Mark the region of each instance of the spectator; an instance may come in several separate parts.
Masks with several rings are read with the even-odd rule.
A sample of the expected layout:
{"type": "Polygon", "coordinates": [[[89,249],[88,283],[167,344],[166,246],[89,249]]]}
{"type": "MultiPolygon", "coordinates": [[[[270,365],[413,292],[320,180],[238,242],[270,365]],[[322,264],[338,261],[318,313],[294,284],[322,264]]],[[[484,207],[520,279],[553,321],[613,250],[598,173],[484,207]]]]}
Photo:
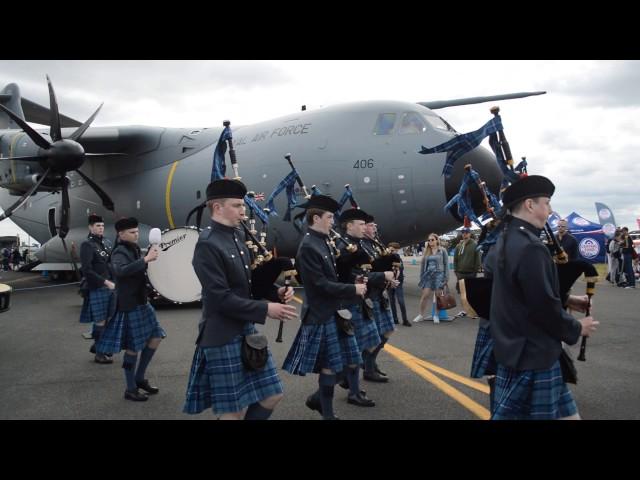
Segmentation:
{"type": "MultiPolygon", "coordinates": [[[[439,238],[434,232],[428,235],[428,244],[421,262],[419,287],[422,289],[422,293],[419,306],[419,314],[413,320],[414,323],[425,319],[424,315],[425,314],[430,297],[435,301],[435,295],[440,293],[448,282],[448,255],[445,249],[440,246],[439,242],[439,238]]],[[[433,318],[434,323],[439,323],[439,318],[436,312],[433,318]]]]}
{"type": "Polygon", "coordinates": [[[12,261],[13,269],[14,271],[19,269],[22,258],[19,250],[17,246],[13,249],[12,256],[12,261]]]}
{"type": "Polygon", "coordinates": [[[621,243],[623,259],[623,269],[626,279],[627,284],[624,288],[629,289],[635,289],[635,276],[633,270],[633,255],[634,253],[633,242],[628,232],[629,232],[627,227],[623,227],[622,232],[622,243],[621,243]]]}
{"type": "MultiPolygon", "coordinates": [[[[412,327],[411,323],[407,320],[407,316],[404,295],[403,289],[404,275],[404,264],[401,262],[397,278],[399,284],[397,287],[389,289],[391,308],[395,324],[399,324],[396,306],[396,298],[400,307],[403,323],[402,325],[412,327]]],[[[398,253],[400,249],[400,243],[392,242],[388,244],[391,254],[398,253]]]]}
{"type": "Polygon", "coordinates": [[[576,238],[568,231],[566,219],[562,219],[558,221],[558,239],[562,247],[568,256],[568,260],[570,261],[579,260],[578,245],[576,238]]]}
{"type": "MultiPolygon", "coordinates": [[[[475,278],[480,270],[480,252],[478,251],[476,242],[471,237],[470,228],[462,228],[462,239],[455,248],[454,253],[453,266],[458,282],[456,282],[456,291],[460,294],[459,280],[470,278],[475,278]]],[[[455,317],[463,317],[468,314],[462,309],[455,317]]]]}
{"type": "Polygon", "coordinates": [[[622,235],[621,231],[616,231],[614,237],[609,244],[609,253],[612,261],[611,265],[610,278],[611,283],[615,285],[620,285],[620,277],[622,270],[622,264],[621,239],[622,235]]]}

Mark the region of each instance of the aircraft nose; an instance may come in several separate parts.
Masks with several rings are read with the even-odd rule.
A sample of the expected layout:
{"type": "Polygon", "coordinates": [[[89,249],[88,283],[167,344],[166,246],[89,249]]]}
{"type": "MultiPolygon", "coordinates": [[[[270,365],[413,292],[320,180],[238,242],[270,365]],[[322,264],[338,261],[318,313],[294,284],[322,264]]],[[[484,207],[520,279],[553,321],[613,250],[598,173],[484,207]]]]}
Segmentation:
{"type": "MultiPolygon", "coordinates": [[[[471,163],[473,169],[477,172],[489,188],[489,190],[498,196],[500,186],[502,179],[502,174],[493,153],[480,145],[458,159],[453,168],[451,177],[445,180],[445,193],[447,202],[457,194],[460,188],[465,171],[464,166],[471,163]]],[[[478,187],[474,184],[470,189],[471,195],[472,207],[475,213],[479,216],[485,212],[482,196],[478,187]]],[[[457,221],[462,222],[457,212],[455,205],[451,212],[453,216],[457,221]]]]}

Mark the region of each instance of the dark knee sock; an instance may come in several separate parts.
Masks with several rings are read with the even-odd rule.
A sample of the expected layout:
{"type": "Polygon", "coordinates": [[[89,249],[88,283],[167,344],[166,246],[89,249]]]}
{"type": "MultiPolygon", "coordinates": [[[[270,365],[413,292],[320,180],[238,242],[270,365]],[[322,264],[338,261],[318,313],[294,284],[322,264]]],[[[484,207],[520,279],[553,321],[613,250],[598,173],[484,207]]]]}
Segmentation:
{"type": "Polygon", "coordinates": [[[349,387],[349,391],[350,395],[357,396],[360,390],[359,383],[359,373],[360,369],[356,366],[357,367],[347,367],[347,379],[349,387]]]}
{"type": "Polygon", "coordinates": [[[493,414],[495,403],[495,377],[491,377],[493,378],[487,378],[487,380],[490,390],[489,398],[490,400],[490,410],[491,414],[493,414]]]}
{"type": "Polygon", "coordinates": [[[147,346],[141,352],[139,364],[136,372],[135,379],[137,381],[143,381],[145,374],[147,368],[156,350],[157,349],[152,349],[147,346]]]}
{"type": "Polygon", "coordinates": [[[326,374],[320,373],[319,380],[320,401],[322,406],[322,412],[323,418],[331,418],[334,416],[333,405],[334,388],[335,384],[336,376],[332,374],[326,374]]]}
{"type": "Polygon", "coordinates": [[[92,336],[94,341],[94,345],[95,347],[98,343],[104,331],[105,327],[104,325],[98,325],[94,323],[92,331],[92,336]]]}
{"type": "Polygon", "coordinates": [[[373,372],[374,370],[374,366],[372,353],[367,350],[362,351],[362,355],[364,366],[364,372],[369,373],[373,372]]]}
{"type": "Polygon", "coordinates": [[[388,338],[383,336],[381,339],[381,343],[376,347],[372,353],[372,354],[374,365],[377,363],[377,357],[379,353],[384,347],[388,340],[388,338]]]}
{"type": "Polygon", "coordinates": [[[125,353],[123,358],[123,362],[122,367],[124,370],[127,387],[127,390],[132,391],[136,391],[137,387],[135,380],[135,376],[134,372],[137,359],[137,354],[132,355],[125,353]]]}
{"type": "Polygon", "coordinates": [[[255,402],[249,406],[247,410],[245,415],[244,420],[268,420],[271,415],[273,411],[262,406],[259,402],[255,402]]]}

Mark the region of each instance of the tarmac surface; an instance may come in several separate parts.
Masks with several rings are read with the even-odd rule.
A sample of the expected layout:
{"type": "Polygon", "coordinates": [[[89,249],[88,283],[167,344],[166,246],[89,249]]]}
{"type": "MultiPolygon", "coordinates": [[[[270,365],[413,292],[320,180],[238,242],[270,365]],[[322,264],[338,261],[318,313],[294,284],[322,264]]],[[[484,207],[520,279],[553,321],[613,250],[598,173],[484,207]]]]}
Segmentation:
{"type": "MultiPolygon", "coordinates": [[[[148,370],[147,378],[161,389],[145,403],[123,400],[125,385],[121,366],[122,354],[115,355],[112,365],[95,364],[88,350],[93,342],[82,337],[91,327],[78,322],[82,302],[77,285],[54,281],[33,273],[0,272],[0,282],[13,286],[10,310],[0,314],[0,419],[169,419],[190,420],[215,418],[211,410],[198,415],[183,414],[182,409],[200,313],[199,305],[170,305],[157,307],[157,316],[168,335],[159,348],[148,370]]],[[[379,366],[391,379],[386,385],[362,381],[361,386],[377,404],[372,409],[346,404],[347,392],[336,385],[334,408],[340,419],[437,420],[476,420],[488,418],[488,389],[485,380],[468,378],[478,324],[477,320],[462,316],[450,322],[419,322],[411,327],[399,326],[379,358],[379,366]]],[[[579,382],[571,387],[583,419],[640,419],[640,290],[620,289],[602,280],[596,286],[593,314],[601,323],[598,331],[587,341],[586,362],[577,362],[579,382]]],[[[271,419],[318,420],[320,416],[306,407],[304,401],[317,387],[317,375],[299,377],[280,371],[286,394],[271,419]]],[[[275,342],[279,322],[267,318],[266,325],[258,328],[267,334],[277,367],[281,366],[299,325],[298,319],[285,324],[283,344],[275,342]]],[[[405,257],[405,294],[409,320],[416,316],[419,296],[417,284],[418,266],[412,264],[413,257],[405,257]]],[[[572,293],[583,295],[585,283],[578,279],[572,293]]],[[[459,305],[448,312],[450,318],[461,309],[459,305]]],[[[579,344],[571,348],[575,359],[579,344]]],[[[303,296],[302,290],[297,290],[298,299],[303,296]]]]}

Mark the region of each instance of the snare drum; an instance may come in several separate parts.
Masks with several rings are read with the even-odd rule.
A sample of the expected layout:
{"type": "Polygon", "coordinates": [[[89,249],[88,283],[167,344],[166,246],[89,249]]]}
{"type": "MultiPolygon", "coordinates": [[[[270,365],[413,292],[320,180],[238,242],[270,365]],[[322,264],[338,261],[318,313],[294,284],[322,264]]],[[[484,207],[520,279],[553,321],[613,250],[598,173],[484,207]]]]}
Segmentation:
{"type": "Polygon", "coordinates": [[[12,291],[12,287],[8,285],[4,284],[0,284],[0,312],[4,312],[10,309],[10,296],[12,291]]]}
{"type": "Polygon", "coordinates": [[[192,261],[196,244],[199,238],[199,230],[195,227],[181,227],[162,231],[161,242],[158,246],[160,252],[157,260],[148,263],[147,276],[153,290],[160,296],[177,303],[187,303],[201,300],[201,285],[192,266],[192,261]]]}

